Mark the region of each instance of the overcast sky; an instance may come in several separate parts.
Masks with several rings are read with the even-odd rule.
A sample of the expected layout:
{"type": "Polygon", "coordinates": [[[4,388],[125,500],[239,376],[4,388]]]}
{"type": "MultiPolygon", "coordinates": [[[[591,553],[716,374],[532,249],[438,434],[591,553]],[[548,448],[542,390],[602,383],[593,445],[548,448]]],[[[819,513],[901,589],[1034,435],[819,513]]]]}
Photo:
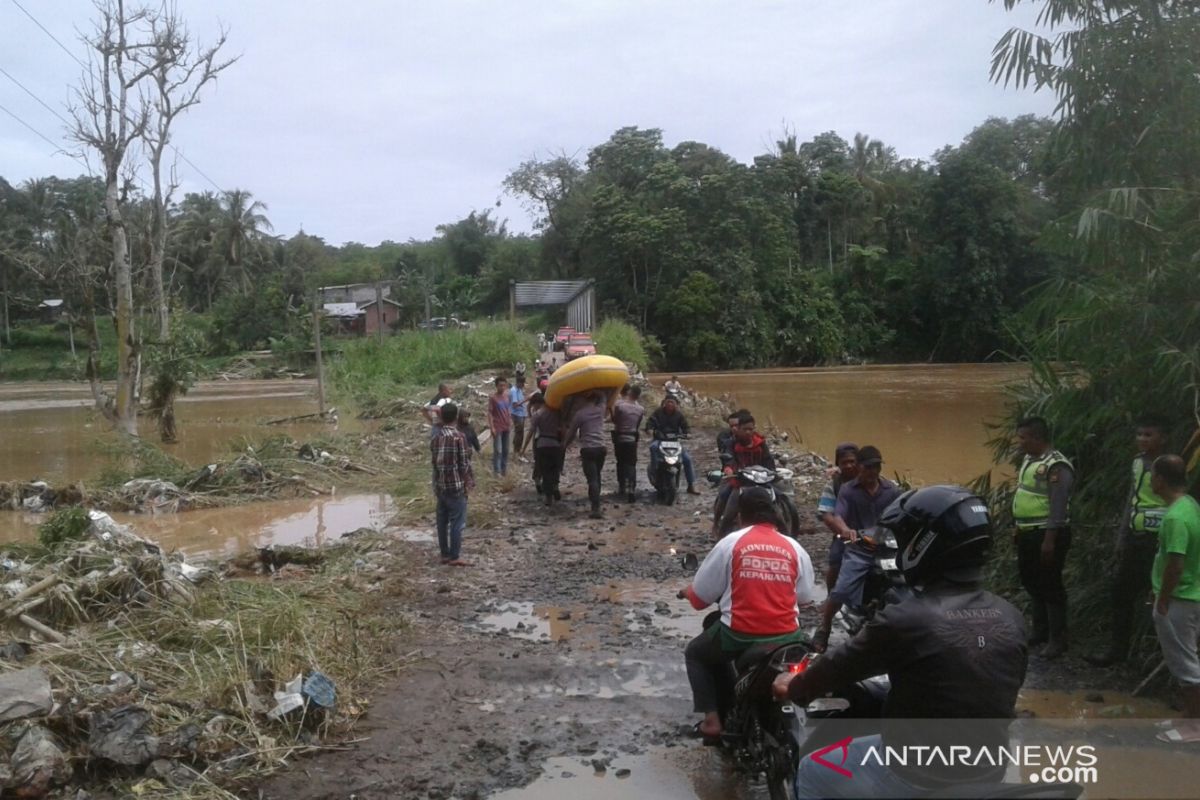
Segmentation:
{"type": "MultiPolygon", "coordinates": [[[[437,225],[504,201],[499,213],[515,231],[530,228],[520,205],[503,195],[501,180],[520,161],[562,150],[581,156],[621,126],[659,127],[669,145],[690,139],[708,143],[745,162],[766,150],[787,126],[803,140],[831,128],[849,140],[859,130],[886,141],[904,157],[927,157],[944,144],[955,143],[986,117],[1050,112],[1052,97],[992,86],[987,78],[991,46],[1010,25],[1032,26],[1036,8],[1031,5],[1011,14],[988,0],[543,0],[423,0],[177,0],[196,35],[210,40],[219,20],[230,28],[229,51],[243,56],[176,127],[175,144],[220,188],[245,188],[267,204],[278,234],[289,235],[302,228],[333,243],[429,238],[437,225]]],[[[0,0],[0,66],[56,110],[64,107],[81,68],[9,0],[0,0]]],[[[79,174],[79,165],[0,111],[0,175],[14,183],[38,176],[79,174]]],[[[76,55],[85,56],[78,33],[88,27],[92,4],[86,0],[17,0],[76,55]]],[[[0,104],[56,142],[64,139],[62,122],[0,74],[0,104]]],[[[186,164],[179,164],[185,192],[214,188],[186,164]]]]}

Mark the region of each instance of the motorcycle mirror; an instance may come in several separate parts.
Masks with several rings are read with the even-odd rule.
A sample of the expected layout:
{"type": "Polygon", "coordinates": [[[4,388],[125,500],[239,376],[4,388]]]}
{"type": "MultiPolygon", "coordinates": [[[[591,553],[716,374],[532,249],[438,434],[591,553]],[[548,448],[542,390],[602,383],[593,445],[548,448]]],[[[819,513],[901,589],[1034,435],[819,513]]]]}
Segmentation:
{"type": "Polygon", "coordinates": [[[699,563],[697,556],[693,553],[687,553],[682,559],[682,565],[684,569],[690,572],[698,571],[699,563]]]}

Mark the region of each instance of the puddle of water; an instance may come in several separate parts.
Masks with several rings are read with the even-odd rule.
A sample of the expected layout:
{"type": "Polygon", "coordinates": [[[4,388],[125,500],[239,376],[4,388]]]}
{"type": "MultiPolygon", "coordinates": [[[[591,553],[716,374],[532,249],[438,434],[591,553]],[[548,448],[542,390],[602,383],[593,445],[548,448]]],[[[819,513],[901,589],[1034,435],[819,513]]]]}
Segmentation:
{"type": "MultiPolygon", "coordinates": [[[[98,473],[108,462],[96,445],[109,435],[109,426],[96,418],[86,385],[70,383],[0,383],[0,438],[5,445],[0,451],[0,480],[22,480],[43,479],[53,483],[88,479],[98,473]]],[[[199,466],[228,455],[230,441],[240,436],[259,438],[274,434],[287,434],[301,439],[333,430],[332,426],[298,423],[268,427],[261,424],[267,420],[315,412],[314,383],[306,380],[204,381],[178,400],[177,414],[181,441],[165,446],[168,452],[192,466],[199,466]]],[[[345,433],[368,429],[370,423],[343,416],[336,429],[345,433]]],[[[143,418],[140,427],[148,436],[153,434],[153,421],[143,418]]]]}
{"type": "Polygon", "coordinates": [[[498,611],[484,615],[477,624],[485,630],[502,633],[509,636],[534,641],[562,641],[572,636],[572,623],[581,621],[585,616],[584,610],[553,606],[537,606],[529,602],[513,602],[502,605],[498,611]]]}
{"type": "Polygon", "coordinates": [[[765,790],[751,785],[744,779],[732,773],[727,765],[713,749],[683,747],[669,750],[657,750],[640,756],[624,756],[613,761],[603,773],[596,772],[590,762],[592,757],[564,757],[548,759],[543,776],[529,786],[492,795],[492,800],[561,800],[566,797],[576,800],[713,800],[749,800],[766,796],[765,790]]]}
{"type": "Polygon", "coordinates": [[[1168,719],[1177,715],[1165,704],[1156,700],[1106,690],[1097,692],[1081,690],[1068,692],[1064,691],[1023,689],[1018,696],[1018,711],[1034,712],[1035,719],[1049,720],[1120,719],[1168,719]],[[1088,700],[1093,694],[1102,697],[1102,701],[1088,700]]]}
{"type": "MultiPolygon", "coordinates": [[[[319,545],[338,539],[342,534],[362,528],[382,529],[394,511],[394,502],[389,494],[355,494],[351,495],[252,503],[238,506],[195,510],[155,516],[123,514],[114,514],[114,519],[133,528],[136,533],[157,542],[168,550],[176,549],[194,557],[221,557],[261,546],[309,543],[319,545]]],[[[36,539],[37,526],[46,520],[46,515],[6,513],[8,541],[32,541],[36,539]]]]}

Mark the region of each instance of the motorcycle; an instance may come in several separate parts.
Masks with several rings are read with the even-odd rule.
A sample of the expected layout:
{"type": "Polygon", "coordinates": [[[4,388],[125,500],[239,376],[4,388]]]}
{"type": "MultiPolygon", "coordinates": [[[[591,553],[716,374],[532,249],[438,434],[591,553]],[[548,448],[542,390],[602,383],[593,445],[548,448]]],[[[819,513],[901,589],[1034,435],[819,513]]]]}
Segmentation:
{"type": "Polygon", "coordinates": [[[742,467],[731,476],[726,476],[719,470],[710,471],[706,477],[715,486],[726,480],[734,481],[735,487],[727,499],[724,507],[714,509],[714,520],[719,536],[724,536],[733,530],[737,523],[736,496],[742,487],[755,486],[770,488],[774,491],[776,509],[785,526],[784,533],[794,538],[799,535],[800,516],[794,502],[794,484],[792,480],[794,473],[789,469],[780,467],[773,470],[760,466],[742,467]]]}
{"type": "Polygon", "coordinates": [[[843,605],[835,620],[852,638],[886,605],[898,602],[911,593],[897,564],[898,547],[894,533],[886,528],[877,527],[859,531],[859,541],[872,548],[872,564],[863,587],[862,601],[858,606],[843,605]]]}
{"type": "Polygon", "coordinates": [[[676,500],[683,466],[682,462],[684,450],[681,438],[678,434],[668,434],[664,439],[658,440],[658,459],[648,459],[647,476],[650,483],[655,488],[657,501],[665,505],[673,505],[676,500]]]}
{"type": "MultiPolygon", "coordinates": [[[[810,650],[807,644],[798,642],[760,647],[752,647],[730,664],[734,675],[732,695],[723,699],[721,711],[723,732],[719,740],[705,743],[719,746],[730,755],[737,770],[754,778],[764,778],[770,800],[790,800],[800,755],[801,724],[793,704],[772,698],[772,683],[780,673],[797,671],[810,650]]],[[[721,612],[715,610],[704,619],[705,630],[719,621],[721,612]]]]}

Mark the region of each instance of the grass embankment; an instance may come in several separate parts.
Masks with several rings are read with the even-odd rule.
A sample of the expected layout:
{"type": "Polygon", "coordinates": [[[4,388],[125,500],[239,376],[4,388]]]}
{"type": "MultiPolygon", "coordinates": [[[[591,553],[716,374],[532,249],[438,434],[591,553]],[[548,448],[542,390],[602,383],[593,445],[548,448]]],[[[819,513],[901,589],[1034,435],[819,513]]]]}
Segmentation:
{"type": "Polygon", "coordinates": [[[443,379],[456,378],[486,369],[509,372],[515,362],[522,361],[531,367],[537,355],[532,336],[508,324],[482,324],[472,330],[451,330],[432,332],[415,331],[402,333],[387,339],[380,345],[375,339],[360,339],[346,342],[340,355],[330,365],[329,374],[335,393],[352,401],[362,411],[369,413],[405,394],[443,379]]]}
{"type": "Polygon", "coordinates": [[[634,364],[643,371],[647,371],[651,368],[657,343],[653,338],[644,336],[631,324],[619,320],[609,319],[603,322],[594,333],[594,339],[598,353],[615,357],[634,364]]]}
{"type": "Polygon", "coordinates": [[[289,756],[314,746],[319,739],[342,737],[367,706],[363,696],[381,676],[404,665],[389,649],[404,624],[396,618],[396,598],[405,591],[405,562],[398,543],[385,536],[365,535],[321,549],[302,568],[285,567],[278,577],[212,578],[193,587],[175,578],[175,589],[159,590],[169,582],[162,557],[96,545],[86,533],[65,534],[42,537],[50,546],[5,547],[6,554],[20,558],[35,571],[50,569],[63,576],[61,585],[35,615],[71,637],[62,645],[35,648],[23,665],[40,664],[50,676],[57,695],[72,700],[67,713],[45,721],[72,758],[88,763],[86,787],[104,787],[123,797],[231,798],[228,789],[283,765],[289,756]],[[160,754],[178,766],[168,779],[143,777],[140,770],[114,770],[87,755],[87,718],[91,715],[134,703],[149,713],[149,732],[161,738],[160,754]],[[297,712],[277,721],[266,717],[274,692],[296,675],[320,671],[334,682],[338,696],[335,710],[314,715],[297,712]],[[142,590],[102,583],[112,575],[142,584],[142,590]],[[106,578],[93,582],[85,572],[103,570],[106,578]]]}

